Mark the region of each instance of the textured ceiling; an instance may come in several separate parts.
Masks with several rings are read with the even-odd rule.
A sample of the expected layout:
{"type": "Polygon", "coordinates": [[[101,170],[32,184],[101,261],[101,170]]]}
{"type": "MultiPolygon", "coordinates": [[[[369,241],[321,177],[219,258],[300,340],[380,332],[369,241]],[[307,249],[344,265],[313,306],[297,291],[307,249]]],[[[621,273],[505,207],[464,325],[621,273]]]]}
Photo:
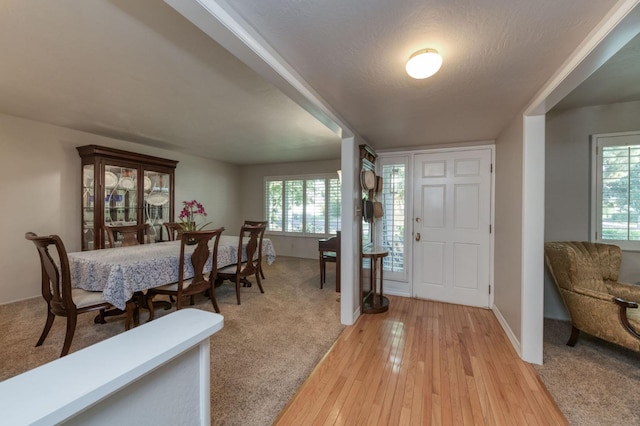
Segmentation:
{"type": "Polygon", "coordinates": [[[97,134],[173,149],[239,164],[339,158],[340,138],[168,6],[159,0],[112,0],[18,1],[0,2],[0,112],[97,134]]]}
{"type": "Polygon", "coordinates": [[[614,4],[615,0],[406,0],[402,1],[284,0],[235,0],[227,2],[256,29],[357,132],[377,149],[495,138],[516,113],[522,109],[538,90],[614,4]],[[404,64],[412,52],[422,48],[436,48],[444,57],[443,67],[435,76],[421,81],[411,80],[404,71],[404,64]]]}
{"type": "Polygon", "coordinates": [[[556,110],[572,109],[589,105],[602,105],[634,101],[640,101],[640,34],[633,39],[621,49],[571,93],[555,106],[556,110]]]}
{"type": "MultiPolygon", "coordinates": [[[[376,148],[396,148],[494,138],[523,107],[614,4],[617,0],[393,0],[234,0],[221,4],[240,14],[313,89],[349,127],[376,148]],[[427,47],[438,49],[445,59],[441,71],[433,77],[418,82],[404,73],[404,63],[413,51],[427,47]]],[[[4,54],[0,71],[0,112],[121,139],[159,146],[239,164],[247,164],[339,158],[340,137],[164,3],[157,0],[103,0],[19,1],[0,2],[0,48],[4,54]]],[[[574,105],[591,102],[577,97],[574,105]]]]}

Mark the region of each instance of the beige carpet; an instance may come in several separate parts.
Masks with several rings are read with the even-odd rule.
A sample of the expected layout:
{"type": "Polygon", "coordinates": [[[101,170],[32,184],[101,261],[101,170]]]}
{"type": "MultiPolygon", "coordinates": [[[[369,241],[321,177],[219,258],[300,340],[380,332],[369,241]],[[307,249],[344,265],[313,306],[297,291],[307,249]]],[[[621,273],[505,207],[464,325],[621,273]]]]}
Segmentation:
{"type": "MultiPolygon", "coordinates": [[[[236,305],[235,287],[228,282],[216,291],[221,313],[225,318],[225,327],[211,338],[211,387],[212,425],[270,425],[278,414],[337,338],[344,327],[340,323],[340,305],[336,300],[334,267],[327,267],[327,284],[323,290],[319,289],[319,273],[317,260],[278,257],[274,264],[265,268],[264,294],[260,293],[257,285],[241,289],[242,305],[236,305]]],[[[34,347],[46,318],[45,303],[40,297],[26,301],[0,306],[0,381],[56,359],[59,355],[64,337],[64,318],[57,318],[45,344],[39,348],[34,347]]],[[[94,313],[79,316],[79,322],[71,348],[73,352],[124,331],[124,319],[111,317],[105,325],[93,324],[94,313]]],[[[196,297],[196,307],[213,311],[210,302],[203,297],[196,297]]],[[[146,320],[147,312],[143,311],[141,321],[146,320]]],[[[157,310],[157,316],[167,314],[162,310],[157,310]]]]}
{"type": "Polygon", "coordinates": [[[561,321],[546,319],[544,327],[544,366],[534,366],[544,383],[571,425],[587,426],[614,425],[640,425],[640,354],[616,346],[581,332],[577,343],[573,348],[565,345],[572,329],[570,323],[561,321]]]}

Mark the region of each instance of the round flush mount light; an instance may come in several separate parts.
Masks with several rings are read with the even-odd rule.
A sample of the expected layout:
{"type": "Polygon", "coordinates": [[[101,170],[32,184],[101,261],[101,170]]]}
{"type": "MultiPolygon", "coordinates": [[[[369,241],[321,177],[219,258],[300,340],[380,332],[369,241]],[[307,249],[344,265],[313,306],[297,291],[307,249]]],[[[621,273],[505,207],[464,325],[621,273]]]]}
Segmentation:
{"type": "Polygon", "coordinates": [[[415,79],[422,79],[427,78],[435,74],[440,68],[442,64],[442,57],[435,49],[422,49],[412,54],[406,65],[406,71],[408,75],[415,79]]]}

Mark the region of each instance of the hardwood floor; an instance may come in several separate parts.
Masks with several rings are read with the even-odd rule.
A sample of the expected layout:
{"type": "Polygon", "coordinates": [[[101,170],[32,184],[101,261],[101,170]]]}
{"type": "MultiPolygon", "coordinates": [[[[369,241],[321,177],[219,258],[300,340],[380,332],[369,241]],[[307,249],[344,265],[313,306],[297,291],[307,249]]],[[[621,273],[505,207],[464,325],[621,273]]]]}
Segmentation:
{"type": "Polygon", "coordinates": [[[566,425],[566,420],[531,366],[520,360],[492,312],[483,309],[390,296],[390,309],[387,313],[363,315],[354,326],[348,327],[281,413],[274,424],[279,425],[522,425],[566,425]]]}

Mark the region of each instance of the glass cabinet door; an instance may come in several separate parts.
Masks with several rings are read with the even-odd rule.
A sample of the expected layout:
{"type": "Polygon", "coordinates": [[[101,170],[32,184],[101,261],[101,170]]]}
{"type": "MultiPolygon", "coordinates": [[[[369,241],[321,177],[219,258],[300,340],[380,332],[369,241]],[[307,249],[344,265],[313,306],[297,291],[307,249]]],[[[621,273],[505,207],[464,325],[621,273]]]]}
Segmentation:
{"type": "Polygon", "coordinates": [[[95,218],[95,212],[94,208],[95,202],[94,196],[95,196],[94,184],[95,178],[95,170],[94,165],[84,165],[82,173],[82,250],[93,250],[95,245],[95,234],[94,230],[95,218]]]}
{"type": "MultiPolygon", "coordinates": [[[[104,226],[111,226],[134,225],[138,223],[137,187],[137,176],[138,172],[136,168],[125,167],[110,165],[105,165],[104,178],[104,226]]],[[[105,233],[104,241],[108,241],[105,233]]]]}
{"type": "Polygon", "coordinates": [[[151,170],[144,170],[144,222],[149,224],[151,229],[151,238],[157,241],[169,238],[163,238],[163,222],[170,222],[170,207],[173,203],[170,203],[171,193],[170,189],[172,184],[170,174],[151,170]]]}

